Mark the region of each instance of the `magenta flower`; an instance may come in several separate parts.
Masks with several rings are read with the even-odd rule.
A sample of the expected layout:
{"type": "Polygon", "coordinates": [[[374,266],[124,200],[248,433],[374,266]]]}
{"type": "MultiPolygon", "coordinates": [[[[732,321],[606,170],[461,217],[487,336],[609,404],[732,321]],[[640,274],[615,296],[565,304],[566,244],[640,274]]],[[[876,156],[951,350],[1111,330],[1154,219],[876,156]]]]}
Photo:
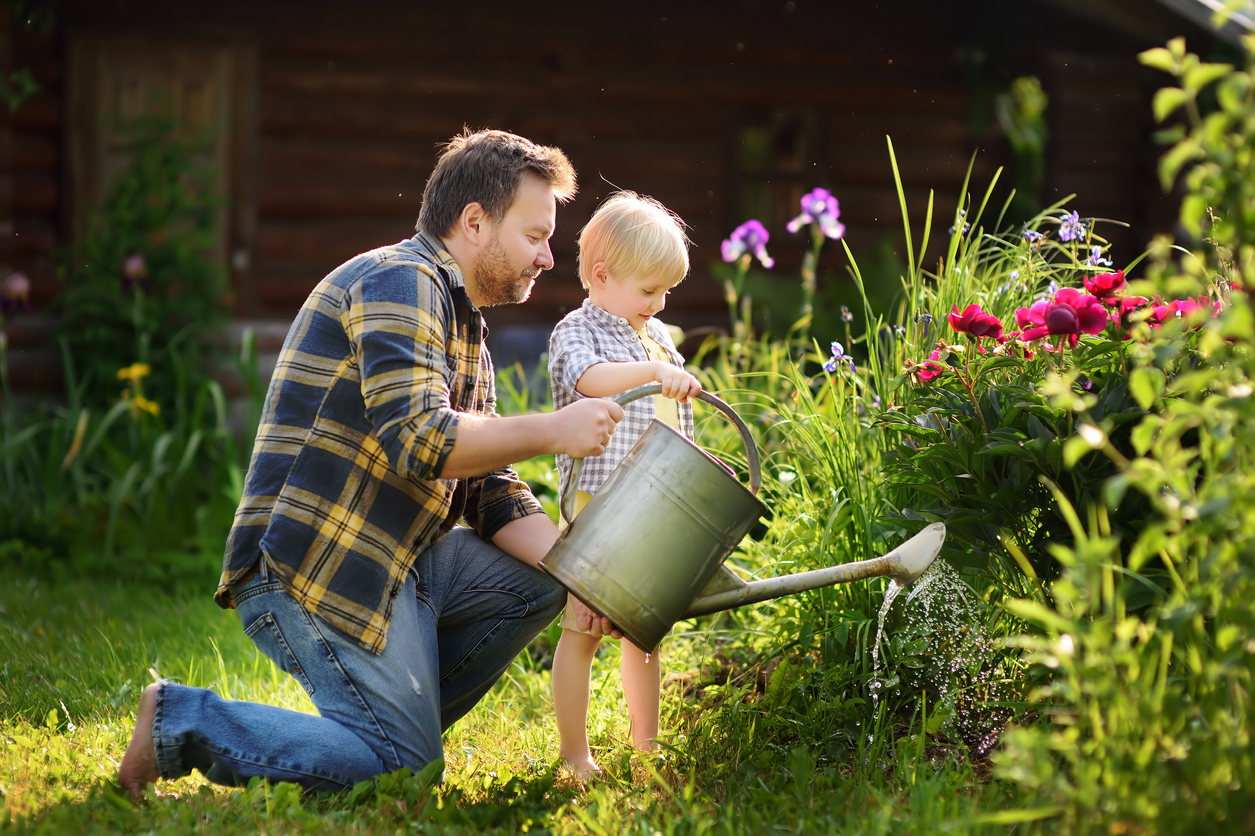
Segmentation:
{"type": "Polygon", "coordinates": [[[1126,283],[1122,269],[1112,273],[1099,274],[1092,277],[1087,276],[1083,277],[1083,283],[1086,291],[1107,304],[1117,304],[1113,298],[1115,294],[1125,287],[1126,283]]]}
{"type": "Polygon", "coordinates": [[[1162,325],[1166,320],[1177,318],[1187,318],[1199,311],[1212,307],[1211,317],[1218,316],[1222,308],[1221,304],[1218,300],[1213,302],[1205,296],[1200,296],[1196,299],[1188,298],[1157,305],[1148,321],[1154,325],[1162,325]]]}
{"type": "Polygon", "coordinates": [[[0,289],[0,313],[10,313],[15,311],[20,307],[26,310],[30,310],[30,303],[29,299],[31,284],[29,278],[21,272],[14,272],[7,277],[0,289]]]}
{"type": "Polygon", "coordinates": [[[940,349],[934,349],[930,355],[927,361],[919,365],[915,372],[915,377],[921,382],[926,383],[931,381],[948,370],[948,368],[940,359],[940,349]]]}
{"type": "Polygon", "coordinates": [[[961,314],[956,305],[947,317],[952,328],[959,332],[968,333],[975,337],[990,337],[997,340],[1002,336],[1003,328],[1001,321],[996,317],[984,311],[976,304],[969,304],[961,314]]]}
{"type": "Polygon", "coordinates": [[[737,227],[733,232],[730,237],[722,242],[721,249],[722,257],[725,262],[734,262],[747,252],[751,253],[768,269],[774,266],[774,260],[767,254],[765,246],[769,239],[769,234],[765,227],[757,220],[749,220],[737,227]]]}
{"type": "Polygon", "coordinates": [[[1016,313],[1017,323],[1023,331],[1023,340],[1028,341],[1040,339],[1048,335],[1066,336],[1073,347],[1077,343],[1080,333],[1098,334],[1104,330],[1108,321],[1107,313],[1096,297],[1082,293],[1072,288],[1063,288],[1057,292],[1053,300],[1041,300],[1026,308],[1020,308],[1016,313]]]}
{"type": "Polygon", "coordinates": [[[841,239],[846,228],[838,220],[840,213],[838,201],[828,190],[817,188],[802,197],[800,203],[801,213],[785,225],[789,232],[796,233],[806,224],[816,223],[825,236],[832,239],[841,239]]]}

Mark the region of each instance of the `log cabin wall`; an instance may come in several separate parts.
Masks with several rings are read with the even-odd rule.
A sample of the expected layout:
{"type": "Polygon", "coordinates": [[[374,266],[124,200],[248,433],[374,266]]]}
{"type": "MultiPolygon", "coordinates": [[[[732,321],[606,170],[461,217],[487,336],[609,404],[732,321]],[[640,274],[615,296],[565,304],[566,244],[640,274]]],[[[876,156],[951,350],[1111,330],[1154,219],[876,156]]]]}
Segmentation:
{"type": "MultiPolygon", "coordinates": [[[[854,254],[900,249],[901,221],[884,137],[893,138],[917,237],[931,189],[937,198],[933,248],[939,251],[972,152],[974,192],[1011,158],[988,103],[1015,75],[1038,75],[1051,98],[1045,200],[1077,192],[1081,214],[1118,218],[1131,227],[1109,230],[1119,257],[1127,261],[1173,216],[1154,179],[1149,99],[1164,79],[1136,65],[1136,52],[1156,43],[1042,3],[955,3],[686,2],[634,4],[630,13],[563,1],[536,8],[489,2],[470,7],[398,2],[157,2],[153,0],[68,1],[57,7],[58,33],[28,42],[23,58],[37,66],[43,89],[12,116],[12,264],[33,277],[41,311],[56,292],[51,252],[66,240],[74,207],[66,158],[64,66],[74,37],[148,37],[169,44],[226,45],[245,55],[232,106],[248,135],[226,174],[231,206],[224,216],[236,318],[262,322],[272,351],[291,316],[320,277],[356,252],[409,237],[439,144],[465,126],[505,128],[567,151],[581,177],[580,196],[560,211],[553,245],[557,266],[541,278],[528,304],[490,310],[486,316],[496,336],[522,334],[521,351],[542,342],[548,327],[584,298],[576,276],[575,241],[580,226],[614,186],[654,195],[692,225],[694,273],[672,294],[666,319],[687,329],[725,324],[722,295],[710,272],[722,239],[738,222],[757,215],[770,227],[778,281],[795,282],[803,242],[782,229],[804,191],[823,185],[837,194],[854,254]]],[[[55,379],[55,352],[47,347],[47,318],[35,317],[13,337],[25,386],[55,379]]],[[[821,281],[845,281],[845,257],[834,245],[824,255],[821,281]]]]}

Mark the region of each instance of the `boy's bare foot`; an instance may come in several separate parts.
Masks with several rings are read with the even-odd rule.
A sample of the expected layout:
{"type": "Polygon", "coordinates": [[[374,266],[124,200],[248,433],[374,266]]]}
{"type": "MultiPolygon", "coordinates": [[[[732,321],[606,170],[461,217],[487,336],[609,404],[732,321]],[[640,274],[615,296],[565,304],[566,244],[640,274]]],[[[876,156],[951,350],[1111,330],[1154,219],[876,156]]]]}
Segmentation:
{"type": "Polygon", "coordinates": [[[583,783],[600,776],[602,772],[590,754],[581,758],[569,758],[564,756],[565,767],[575,779],[583,783]]]}
{"type": "Polygon", "coordinates": [[[141,694],[134,731],[119,769],[118,780],[122,787],[134,798],[140,798],[149,784],[155,783],[160,777],[157,765],[152,731],[158,685],[154,683],[147,686],[141,694]]]}

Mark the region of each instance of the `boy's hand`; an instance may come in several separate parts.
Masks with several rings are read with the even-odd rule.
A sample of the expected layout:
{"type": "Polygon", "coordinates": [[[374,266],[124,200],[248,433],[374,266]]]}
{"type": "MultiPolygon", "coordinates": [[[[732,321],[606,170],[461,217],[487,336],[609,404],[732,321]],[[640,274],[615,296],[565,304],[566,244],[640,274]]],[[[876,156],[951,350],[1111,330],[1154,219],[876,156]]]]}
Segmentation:
{"type": "Polygon", "coordinates": [[[622,639],[622,633],[613,627],[609,619],[600,616],[572,595],[568,594],[568,606],[572,607],[578,628],[597,637],[612,637],[616,639],[622,639]]]}
{"type": "Polygon", "coordinates": [[[596,457],[603,454],[616,425],[624,416],[623,408],[609,399],[587,398],[571,404],[553,413],[555,438],[552,452],[566,454],[576,458],[596,457]]]}
{"type": "Polygon", "coordinates": [[[655,375],[655,380],[662,385],[661,395],[686,402],[693,396],[702,391],[702,385],[696,377],[683,369],[668,363],[659,362],[655,375]]]}

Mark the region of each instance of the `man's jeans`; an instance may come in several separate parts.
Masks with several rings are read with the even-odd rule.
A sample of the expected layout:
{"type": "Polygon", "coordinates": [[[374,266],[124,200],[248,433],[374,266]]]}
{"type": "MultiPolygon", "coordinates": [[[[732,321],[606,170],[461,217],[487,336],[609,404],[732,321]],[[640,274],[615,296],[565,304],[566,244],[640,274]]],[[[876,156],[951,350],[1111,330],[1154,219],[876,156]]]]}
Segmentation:
{"type": "Polygon", "coordinates": [[[339,789],[404,766],[416,770],[442,756],[441,734],[481,698],[528,643],[559,614],[567,593],[544,573],[510,557],[469,530],[459,527],[421,554],[398,597],[384,653],[378,657],[303,608],[265,569],[232,591],[246,633],[273,662],[298,680],[320,713],[317,717],[268,705],[223,699],[211,691],[164,682],[159,686],[153,730],[158,768],[163,779],[187,775],[194,766],[213,782],[239,785],[255,776],[296,783],[310,789],[339,789]]]}

